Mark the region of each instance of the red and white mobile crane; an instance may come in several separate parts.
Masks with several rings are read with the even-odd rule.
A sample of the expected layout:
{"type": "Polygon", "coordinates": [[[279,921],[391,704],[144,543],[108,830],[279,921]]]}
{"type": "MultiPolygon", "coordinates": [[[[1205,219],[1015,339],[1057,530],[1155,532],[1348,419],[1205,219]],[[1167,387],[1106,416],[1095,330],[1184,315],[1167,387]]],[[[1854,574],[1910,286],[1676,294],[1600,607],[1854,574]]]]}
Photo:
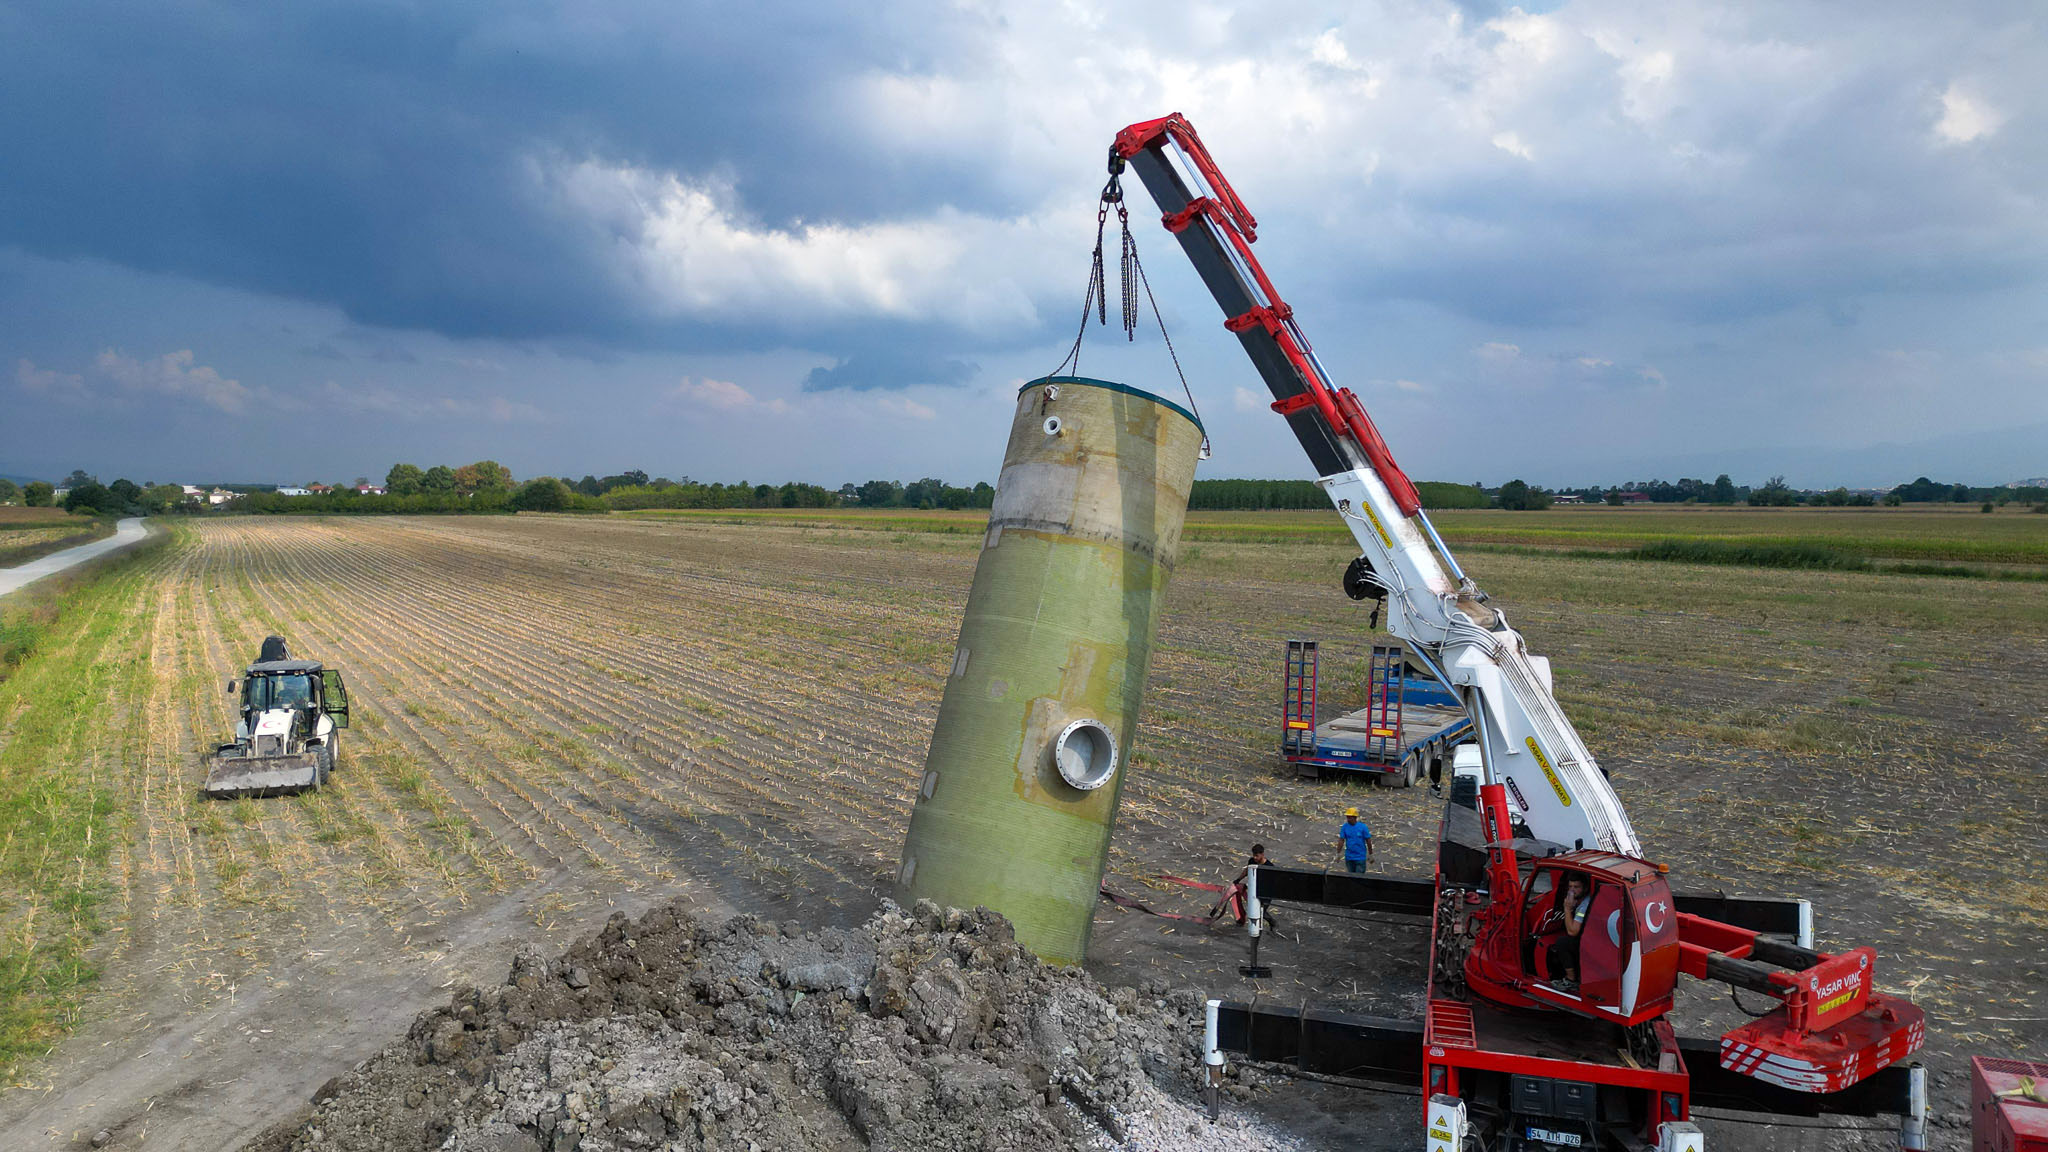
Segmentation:
{"type": "Polygon", "coordinates": [[[1742,1098],[1765,1110],[1823,1111],[1830,1095],[1850,1109],[1903,1111],[1909,1148],[1924,1140],[1924,1076],[1897,1066],[1923,1042],[1923,1013],[1903,998],[1878,994],[1870,948],[1827,954],[1811,948],[1810,915],[1788,925],[1757,901],[1747,928],[1699,912],[1740,913],[1745,902],[1674,895],[1663,867],[1649,861],[1612,786],[1552,693],[1550,667],[1459,567],[1357,396],[1333,382],[1252,250],[1257,224],[1186,119],[1177,114],[1126,127],[1111,146],[1106,202],[1121,200],[1120,177],[1127,167],[1144,183],[1265,382],[1362,552],[1346,579],[1347,592],[1384,599],[1387,627],[1434,676],[1461,696],[1475,731],[1477,788],[1464,817],[1450,806],[1433,883],[1258,869],[1249,904],[1276,899],[1394,908],[1435,917],[1426,1019],[1418,1026],[1310,1012],[1212,1006],[1211,1065],[1222,1048],[1354,1072],[1420,1065],[1430,1152],[1611,1147],[1699,1149],[1703,1140],[1688,1120],[1699,1080],[1712,1079],[1714,1100],[1742,1098]],[[1667,1018],[1680,972],[1775,998],[1775,1009],[1720,1038],[1717,1063],[1680,1041],[1667,1018]],[[1575,987],[1548,968],[1548,944],[1560,933],[1565,889],[1577,877],[1590,895],[1575,987]],[[1792,929],[1789,944],[1758,928],[1792,929]]]}

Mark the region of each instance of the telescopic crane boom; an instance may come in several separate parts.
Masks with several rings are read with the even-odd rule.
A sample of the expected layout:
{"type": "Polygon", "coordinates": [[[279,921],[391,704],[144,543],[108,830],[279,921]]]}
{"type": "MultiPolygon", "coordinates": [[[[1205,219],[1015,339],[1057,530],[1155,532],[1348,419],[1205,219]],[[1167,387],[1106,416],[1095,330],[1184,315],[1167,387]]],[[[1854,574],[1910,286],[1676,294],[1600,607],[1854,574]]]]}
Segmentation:
{"type": "Polygon", "coordinates": [[[1530,653],[1522,636],[1462,571],[1421,508],[1419,496],[1353,392],[1333,385],[1289,305],[1282,300],[1251,250],[1257,225],[1187,121],[1178,114],[1130,126],[1117,136],[1109,162],[1114,176],[1129,164],[1162,209],[1163,219],[1224,311],[1226,328],[1236,334],[1273,395],[1272,409],[1286,419],[1319,473],[1319,481],[1362,550],[1351,583],[1386,597],[1387,628],[1466,699],[1482,749],[1488,781],[1502,784],[1532,836],[1562,845],[1641,857],[1642,850],[1628,817],[1596,761],[1552,695],[1549,660],[1530,653]]]}
{"type": "MultiPolygon", "coordinates": [[[[1913,1052],[1922,1041],[1922,1013],[1909,1002],[1874,991],[1874,954],[1863,948],[1833,956],[1678,912],[1662,866],[1649,863],[1616,793],[1552,693],[1550,667],[1461,569],[1422,508],[1419,496],[1353,392],[1334,385],[1295,317],[1252,252],[1257,223],[1185,118],[1177,114],[1126,127],[1111,146],[1105,200],[1121,199],[1120,178],[1128,167],[1143,182],[1265,382],[1361,551],[1344,580],[1354,598],[1384,598],[1388,630],[1465,702],[1482,751],[1481,842],[1488,859],[1482,882],[1452,882],[1439,868],[1436,971],[1446,973],[1447,994],[1430,993],[1430,1052],[1474,1045],[1468,994],[1501,1009],[1557,1009],[1622,1028],[1657,1068],[1678,1060],[1666,1016],[1680,972],[1776,997],[1778,1008],[1721,1038],[1721,1067],[1801,1092],[1838,1092],[1913,1052]],[[1564,980],[1530,949],[1561,909],[1568,882],[1582,884],[1600,931],[1581,938],[1583,981],[1564,980]],[[1517,853],[1517,820],[1550,854],[1532,858],[1517,853]]],[[[1432,1078],[1479,1060],[1450,1054],[1430,1058],[1432,1078]]],[[[1655,1118],[1682,1119],[1682,1091],[1655,1106],[1655,1118]]],[[[1585,1074],[1618,1085],[1633,1075],[1610,1070],[1585,1074]]]]}

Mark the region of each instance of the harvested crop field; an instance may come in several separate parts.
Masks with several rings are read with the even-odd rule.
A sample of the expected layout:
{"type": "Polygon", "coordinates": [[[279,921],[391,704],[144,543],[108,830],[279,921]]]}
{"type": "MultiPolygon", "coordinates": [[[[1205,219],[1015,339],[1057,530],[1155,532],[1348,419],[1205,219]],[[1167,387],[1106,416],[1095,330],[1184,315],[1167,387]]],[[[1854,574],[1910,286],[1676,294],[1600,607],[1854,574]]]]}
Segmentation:
{"type": "MultiPolygon", "coordinates": [[[[980,536],[688,517],[205,520],[125,568],[0,689],[0,804],[37,772],[92,847],[40,859],[7,848],[6,959],[32,969],[57,935],[86,940],[102,976],[82,993],[9,986],[8,1018],[38,1047],[18,1065],[25,1086],[0,1097],[0,1146],[62,1148],[106,1130],[117,1146],[232,1147],[398,1034],[456,983],[497,983],[522,942],[556,951],[609,916],[677,898],[709,918],[731,911],[850,929],[867,920],[892,874],[980,536]],[[205,804],[195,798],[202,756],[233,724],[223,686],[271,631],[347,672],[356,712],[332,787],[297,799],[205,804]]],[[[1967,1056],[2048,1052],[2048,892],[2038,850],[2048,743],[2048,585],[1485,553],[1467,564],[1556,666],[1559,694],[1609,768],[1644,840],[1684,887],[1814,899],[1823,944],[1875,945],[1883,983],[1927,1007],[1938,1103],[1955,1107],[1967,1056]]],[[[1426,793],[1294,782],[1271,754],[1281,640],[1322,637],[1327,682],[1360,691],[1365,620],[1335,589],[1347,553],[1334,542],[1211,539],[1192,545],[1173,588],[1107,883],[1165,909],[1199,911],[1196,896],[1148,879],[1162,872],[1226,880],[1255,838],[1287,864],[1330,861],[1336,811],[1358,802],[1381,837],[1384,866],[1425,874],[1437,808],[1426,793]]],[[[1424,934],[1414,924],[1345,921],[1282,909],[1269,995],[1402,1016],[1419,1010],[1424,934]]],[[[1089,968],[1108,985],[1168,982],[1239,997],[1240,937],[1103,907],[1089,968]]],[[[1684,1004],[1694,1032],[1726,1026],[1726,997],[1699,993],[1684,1004]]]]}

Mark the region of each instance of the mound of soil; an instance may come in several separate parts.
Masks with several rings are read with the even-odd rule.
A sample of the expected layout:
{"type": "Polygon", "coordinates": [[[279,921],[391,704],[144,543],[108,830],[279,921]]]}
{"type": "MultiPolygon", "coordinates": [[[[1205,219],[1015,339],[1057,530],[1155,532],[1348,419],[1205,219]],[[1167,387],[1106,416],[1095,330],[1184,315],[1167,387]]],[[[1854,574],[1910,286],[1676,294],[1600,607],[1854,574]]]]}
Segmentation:
{"type": "Polygon", "coordinates": [[[607,1152],[614,1149],[732,1149],[1040,1150],[1099,1148],[1286,1148],[1294,1142],[1233,1117],[1212,1125],[1194,1105],[1202,1001],[1193,990],[1103,988],[1084,972],[1047,966],[1014,941],[1010,923],[988,910],[944,911],[922,901],[908,915],[890,905],[859,929],[814,931],[746,916],[707,926],[674,904],[632,920],[621,913],[556,960],[522,951],[502,987],[458,990],[447,1006],[418,1016],[406,1039],[321,1087],[309,1112],[251,1143],[254,1152],[448,1148],[497,1152],[607,1152]]]}

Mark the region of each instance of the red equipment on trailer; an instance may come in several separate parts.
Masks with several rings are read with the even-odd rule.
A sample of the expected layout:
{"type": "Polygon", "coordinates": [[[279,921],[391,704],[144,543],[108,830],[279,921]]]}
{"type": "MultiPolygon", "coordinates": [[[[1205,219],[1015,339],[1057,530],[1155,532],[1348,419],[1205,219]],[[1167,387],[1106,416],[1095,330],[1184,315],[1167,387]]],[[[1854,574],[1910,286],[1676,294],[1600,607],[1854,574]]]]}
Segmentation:
{"type": "MultiPolygon", "coordinates": [[[[1833,956],[1681,910],[1660,866],[1648,862],[1618,797],[1551,692],[1550,669],[1458,566],[1356,395],[1333,385],[1297,321],[1252,252],[1257,223],[1183,116],[1132,124],[1115,137],[1099,221],[1114,205],[1123,216],[1120,177],[1127,167],[1141,178],[1259,372],[1361,550],[1342,581],[1352,598],[1378,600],[1391,631],[1436,680],[1458,693],[1475,732],[1469,766],[1482,785],[1447,807],[1438,874],[1426,909],[1434,914],[1434,959],[1421,1040],[1429,1145],[1458,1152],[1470,1131],[1487,1148],[1700,1148],[1700,1133],[1689,1124],[1693,1076],[1684,1047],[1666,1019],[1679,972],[1771,996],[1779,1006],[1721,1039],[1718,1068],[1799,1095],[1852,1090],[1919,1047],[1923,1024],[1918,1007],[1874,991],[1874,955],[1866,948],[1833,956]],[[1550,968],[1550,943],[1571,934],[1581,978],[1574,986],[1550,968]],[[1566,908],[1563,893],[1574,876],[1586,893],[1566,908]]],[[[1395,902],[1395,882],[1291,874],[1289,893],[1263,892],[1256,868],[1247,889],[1256,970],[1261,899],[1329,899],[1322,889],[1378,882],[1379,892],[1354,898],[1395,902]]],[[[1297,1053],[1311,1043],[1310,1015],[1301,1013],[1297,1053]]],[[[1212,1018],[1212,1065],[1225,1026],[1212,1018]]],[[[1243,1033],[1255,1040],[1257,1012],[1246,1012],[1243,1033]]],[[[1336,1036],[1348,1025],[1324,1019],[1317,1026],[1336,1036]]],[[[1908,1147],[1922,1137],[1909,1123],[1908,1147]]]]}

